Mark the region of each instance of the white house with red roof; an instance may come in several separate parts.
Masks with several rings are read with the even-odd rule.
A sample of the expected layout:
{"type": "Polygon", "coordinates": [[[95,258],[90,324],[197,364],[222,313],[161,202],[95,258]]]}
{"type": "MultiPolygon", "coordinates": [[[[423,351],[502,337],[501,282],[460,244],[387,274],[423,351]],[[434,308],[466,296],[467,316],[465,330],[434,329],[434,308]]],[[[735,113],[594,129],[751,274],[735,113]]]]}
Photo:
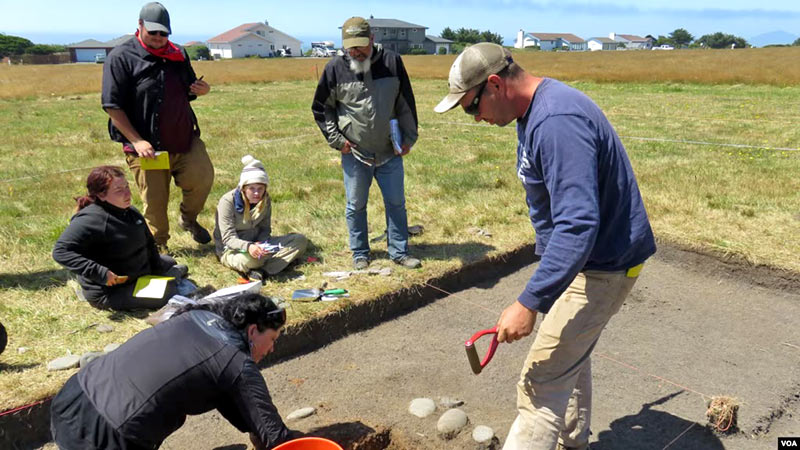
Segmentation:
{"type": "Polygon", "coordinates": [[[274,56],[301,56],[301,41],[272,27],[266,21],[244,24],[212,38],[207,41],[211,56],[215,59],[241,58],[251,56],[269,57],[274,56]]]}

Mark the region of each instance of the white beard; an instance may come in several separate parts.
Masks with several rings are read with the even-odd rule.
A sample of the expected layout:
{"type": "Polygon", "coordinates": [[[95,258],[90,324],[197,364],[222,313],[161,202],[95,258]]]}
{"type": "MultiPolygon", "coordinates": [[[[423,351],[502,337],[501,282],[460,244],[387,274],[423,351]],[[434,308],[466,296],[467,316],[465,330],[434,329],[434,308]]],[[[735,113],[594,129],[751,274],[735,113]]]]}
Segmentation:
{"type": "Polygon", "coordinates": [[[349,61],[349,67],[351,71],[357,74],[363,74],[370,71],[371,67],[371,53],[370,57],[366,58],[363,62],[352,58],[349,61]]]}

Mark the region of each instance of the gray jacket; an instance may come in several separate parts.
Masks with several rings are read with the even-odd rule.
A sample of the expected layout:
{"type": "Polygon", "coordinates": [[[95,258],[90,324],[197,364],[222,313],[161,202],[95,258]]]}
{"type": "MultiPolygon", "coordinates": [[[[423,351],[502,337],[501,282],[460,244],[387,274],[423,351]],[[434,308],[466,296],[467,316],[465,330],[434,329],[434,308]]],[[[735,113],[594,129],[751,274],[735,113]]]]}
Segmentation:
{"type": "Polygon", "coordinates": [[[316,122],[331,147],[340,150],[347,139],[354,145],[353,154],[363,162],[380,165],[395,156],[391,142],[389,120],[398,119],[403,138],[403,145],[413,145],[418,138],[416,105],[411,85],[400,55],[377,45],[373,47],[370,71],[363,74],[355,74],[349,67],[349,56],[336,56],[327,64],[318,84],[312,106],[312,110],[316,122]]]}
{"type": "Polygon", "coordinates": [[[250,243],[266,241],[271,235],[271,200],[267,192],[261,201],[266,202],[264,214],[259,217],[257,222],[250,221],[246,225],[243,220],[244,216],[243,207],[244,205],[241,192],[236,188],[223,195],[218,204],[215,219],[214,237],[216,254],[220,258],[226,248],[246,252],[250,243]]]}

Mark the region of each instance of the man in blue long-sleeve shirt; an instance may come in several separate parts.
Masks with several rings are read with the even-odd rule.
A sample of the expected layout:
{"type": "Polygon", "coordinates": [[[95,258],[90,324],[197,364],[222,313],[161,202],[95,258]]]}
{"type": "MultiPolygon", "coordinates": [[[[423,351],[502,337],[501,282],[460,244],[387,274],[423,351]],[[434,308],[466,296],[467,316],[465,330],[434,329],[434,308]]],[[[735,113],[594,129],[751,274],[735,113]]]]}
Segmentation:
{"type": "Polygon", "coordinates": [[[655,241],[632,168],[621,141],[599,107],[582,93],[553,79],[533,77],[513,61],[510,52],[495,44],[483,43],[469,47],[455,60],[449,75],[449,93],[434,110],[443,113],[459,105],[477,120],[500,126],[517,121],[517,174],[524,187],[531,220],[536,232],[536,251],[542,260],[519,298],[503,311],[497,324],[499,341],[509,343],[530,335],[538,312],[545,314],[523,368],[518,386],[517,417],[509,432],[504,449],[585,449],[589,445],[591,403],[591,353],[605,325],[620,308],[635,282],[645,260],[655,252],[655,241]]]}

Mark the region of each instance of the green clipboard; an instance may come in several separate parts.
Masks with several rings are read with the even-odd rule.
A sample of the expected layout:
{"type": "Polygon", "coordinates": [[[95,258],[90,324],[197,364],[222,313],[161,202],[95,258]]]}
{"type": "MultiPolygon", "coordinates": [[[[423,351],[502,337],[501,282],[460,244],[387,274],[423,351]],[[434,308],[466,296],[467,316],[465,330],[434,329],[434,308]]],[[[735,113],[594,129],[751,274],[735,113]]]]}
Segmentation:
{"type": "Polygon", "coordinates": [[[174,279],[174,277],[146,275],[138,278],[134,287],[133,296],[139,298],[149,298],[158,299],[163,298],[164,294],[165,294],[168,282],[174,279]]]}
{"type": "Polygon", "coordinates": [[[155,152],[155,158],[146,158],[140,157],[139,159],[142,170],[170,170],[169,152],[155,152]]]}

